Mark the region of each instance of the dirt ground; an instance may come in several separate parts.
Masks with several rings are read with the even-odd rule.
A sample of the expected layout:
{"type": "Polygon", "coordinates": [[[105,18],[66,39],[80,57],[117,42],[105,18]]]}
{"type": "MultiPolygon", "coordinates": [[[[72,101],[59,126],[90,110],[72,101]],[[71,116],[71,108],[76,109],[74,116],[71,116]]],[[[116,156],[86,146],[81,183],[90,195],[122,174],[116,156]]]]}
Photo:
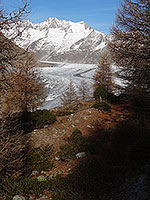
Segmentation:
{"type": "Polygon", "coordinates": [[[114,105],[113,104],[111,112],[106,112],[91,108],[74,113],[67,116],[59,117],[57,117],[57,121],[53,124],[52,125],[48,125],[41,129],[36,129],[32,131],[32,132],[28,134],[29,138],[30,141],[33,147],[42,147],[48,145],[53,145],[56,150],[58,150],[60,146],[61,145],[66,144],[65,139],[70,136],[73,130],[77,129],[81,130],[82,134],[84,135],[88,135],[92,132],[91,130],[95,128],[96,124],[98,124],[102,127],[106,129],[110,129],[115,128],[116,124],[128,118],[130,114],[131,113],[122,106],[114,105]]]}
{"type": "Polygon", "coordinates": [[[77,164],[78,160],[71,160],[67,162],[64,162],[60,160],[58,161],[55,160],[56,157],[60,147],[61,146],[67,143],[67,139],[75,129],[79,129],[82,132],[83,136],[91,136],[92,132],[96,128],[97,124],[101,126],[102,128],[107,129],[113,129],[120,122],[127,119],[131,113],[123,106],[125,105],[113,105],[111,111],[112,112],[105,112],[92,108],[90,108],[76,112],[76,113],[61,117],[57,117],[57,120],[54,124],[43,127],[45,128],[40,129],[36,129],[34,130],[30,133],[28,135],[29,140],[32,146],[33,147],[37,148],[38,147],[43,147],[47,145],[53,145],[54,149],[54,153],[52,156],[55,166],[52,171],[48,172],[44,172],[44,173],[53,174],[57,172],[58,172],[64,175],[67,175],[76,164],[77,164]]]}

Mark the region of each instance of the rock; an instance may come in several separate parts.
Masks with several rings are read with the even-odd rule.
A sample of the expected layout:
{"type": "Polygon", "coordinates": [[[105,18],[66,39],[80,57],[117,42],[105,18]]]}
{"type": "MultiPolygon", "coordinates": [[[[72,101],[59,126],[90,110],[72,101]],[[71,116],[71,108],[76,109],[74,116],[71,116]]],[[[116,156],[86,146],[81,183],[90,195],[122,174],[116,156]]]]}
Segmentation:
{"type": "Polygon", "coordinates": [[[34,200],[34,198],[35,197],[31,196],[30,195],[29,200],[34,200]]]}
{"type": "Polygon", "coordinates": [[[129,111],[128,110],[124,110],[121,112],[125,113],[129,113],[129,111]]]}
{"type": "Polygon", "coordinates": [[[59,157],[55,157],[54,159],[55,161],[59,161],[61,159],[59,157]]]}
{"type": "Polygon", "coordinates": [[[46,177],[42,175],[41,175],[37,177],[37,180],[40,182],[47,181],[46,177]]]}
{"type": "Polygon", "coordinates": [[[72,121],[72,116],[69,116],[69,120],[72,121]]]}
{"type": "Polygon", "coordinates": [[[65,135],[66,133],[65,129],[64,131],[63,129],[62,132],[61,137],[65,135]]]}
{"type": "Polygon", "coordinates": [[[91,128],[91,126],[89,125],[86,126],[89,128],[91,128]]]}
{"type": "Polygon", "coordinates": [[[35,176],[40,173],[36,170],[33,170],[31,174],[31,176],[35,176]]]}
{"type": "Polygon", "coordinates": [[[57,131],[55,135],[54,133],[53,136],[54,138],[58,138],[59,136],[58,134],[57,136],[57,131]]]}
{"type": "Polygon", "coordinates": [[[85,115],[83,118],[84,120],[88,120],[88,119],[85,115]]]}
{"type": "Polygon", "coordinates": [[[33,133],[38,131],[39,130],[35,129],[34,128],[33,133]]]}
{"type": "Polygon", "coordinates": [[[13,197],[13,200],[25,200],[25,198],[24,197],[20,195],[17,195],[13,197]]]}
{"type": "Polygon", "coordinates": [[[46,194],[37,199],[35,200],[43,200],[48,199],[49,196],[46,194]]]}
{"type": "Polygon", "coordinates": [[[72,127],[75,128],[75,126],[76,125],[72,124],[72,127]]]}
{"type": "Polygon", "coordinates": [[[77,153],[76,156],[77,159],[82,158],[83,158],[87,155],[86,154],[85,152],[79,152],[81,153],[77,153]]]}

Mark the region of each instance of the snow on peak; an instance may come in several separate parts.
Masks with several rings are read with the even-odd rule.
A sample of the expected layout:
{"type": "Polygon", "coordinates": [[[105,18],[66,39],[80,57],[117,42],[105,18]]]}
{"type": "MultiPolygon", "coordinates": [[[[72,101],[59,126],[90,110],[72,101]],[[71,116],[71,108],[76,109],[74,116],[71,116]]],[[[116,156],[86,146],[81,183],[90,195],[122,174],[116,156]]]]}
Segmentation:
{"type": "Polygon", "coordinates": [[[86,22],[82,21],[81,21],[77,23],[82,24],[86,27],[84,28],[87,29],[87,28],[92,29],[86,22]]]}
{"type": "MultiPolygon", "coordinates": [[[[27,48],[37,53],[39,59],[55,61],[68,61],[69,58],[69,63],[73,59],[77,60],[77,62],[85,62],[85,57],[88,57],[88,55],[95,51],[99,51],[98,55],[100,55],[101,51],[105,46],[105,42],[107,36],[100,32],[96,31],[89,26],[83,21],[75,23],[70,21],[57,19],[56,17],[51,17],[40,23],[33,23],[28,20],[24,21],[20,26],[20,30],[24,30],[22,36],[15,41],[18,45],[24,48],[27,48]]],[[[5,34],[8,38],[10,33],[15,32],[15,26],[13,26],[10,31],[5,34]]],[[[95,53],[93,56],[95,60],[95,53]]]]}

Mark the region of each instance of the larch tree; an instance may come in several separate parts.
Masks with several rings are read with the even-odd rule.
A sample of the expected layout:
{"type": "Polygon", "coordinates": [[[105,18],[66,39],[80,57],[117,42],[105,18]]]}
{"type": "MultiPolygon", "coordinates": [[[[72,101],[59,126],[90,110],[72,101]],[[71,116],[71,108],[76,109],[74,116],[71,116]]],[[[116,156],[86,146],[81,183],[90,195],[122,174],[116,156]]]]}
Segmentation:
{"type": "Polygon", "coordinates": [[[79,85],[78,88],[79,98],[83,100],[84,100],[88,99],[89,95],[89,89],[90,89],[86,81],[85,80],[81,80],[79,85]]]}
{"type": "Polygon", "coordinates": [[[103,54],[101,57],[100,61],[99,62],[98,67],[93,77],[93,78],[95,82],[94,86],[96,87],[100,85],[104,85],[105,87],[108,92],[112,92],[114,85],[113,78],[113,74],[112,70],[111,65],[112,64],[109,58],[106,54],[103,54]]]}
{"type": "Polygon", "coordinates": [[[16,38],[21,34],[19,30],[19,24],[26,16],[30,11],[28,1],[21,1],[21,5],[16,9],[10,12],[4,9],[2,4],[0,2],[0,174],[11,174],[15,172],[20,170],[23,164],[25,149],[26,145],[25,138],[21,129],[21,112],[30,111],[38,106],[42,103],[43,99],[44,83],[40,75],[36,69],[36,64],[34,58],[32,54],[20,48],[13,43],[13,38],[9,39],[4,36],[5,31],[9,31],[9,28],[14,25],[18,28],[18,30],[15,36],[16,38]]]}
{"type": "Polygon", "coordinates": [[[22,1],[21,5],[15,10],[9,13],[1,8],[0,23],[0,47],[1,51],[0,56],[0,91],[1,95],[0,102],[0,113],[4,115],[10,114],[14,112],[21,112],[30,111],[36,108],[42,104],[45,99],[45,84],[44,80],[40,74],[37,65],[36,60],[33,54],[26,51],[20,48],[12,42],[14,38],[10,39],[6,38],[3,34],[3,32],[8,31],[11,26],[15,26],[19,29],[14,37],[18,37],[21,33],[19,30],[20,23],[22,23],[22,21],[30,11],[28,0],[22,1]]]}
{"type": "Polygon", "coordinates": [[[4,98],[6,97],[8,93],[12,88],[10,81],[12,81],[12,77],[10,76],[12,72],[17,72],[17,67],[16,69],[15,61],[18,62],[18,56],[24,52],[12,42],[14,38],[9,39],[4,36],[4,33],[10,30],[11,26],[15,25],[17,30],[16,33],[15,37],[19,36],[21,34],[19,30],[19,25],[22,21],[30,12],[29,4],[28,0],[22,1],[24,0],[21,0],[19,7],[15,9],[10,12],[6,9],[4,8],[4,4],[0,3],[0,116],[4,115],[5,117],[7,113],[3,113],[3,108],[2,110],[3,102],[4,98]]]}
{"type": "Polygon", "coordinates": [[[150,93],[150,0],[124,0],[121,4],[120,8],[116,17],[116,21],[112,30],[112,40],[110,41],[108,46],[114,61],[121,71],[121,77],[128,81],[128,85],[127,89],[131,90],[136,89],[141,90],[147,93],[150,93]]]}
{"type": "Polygon", "coordinates": [[[61,104],[63,105],[67,105],[75,103],[78,99],[78,97],[73,83],[71,79],[70,82],[67,88],[66,89],[66,90],[62,95],[60,98],[61,100],[61,104]]]}
{"type": "Polygon", "coordinates": [[[12,44],[12,42],[14,38],[19,37],[23,30],[21,32],[20,29],[20,23],[22,23],[22,22],[31,11],[30,6],[30,4],[28,0],[21,0],[20,3],[19,7],[15,9],[10,12],[6,9],[4,7],[4,3],[3,5],[0,1],[0,79],[1,77],[0,81],[4,81],[5,79],[5,71],[6,73],[11,65],[13,59],[18,55],[18,51],[16,51],[16,47],[14,50],[15,45],[12,44]],[[13,37],[12,35],[11,40],[9,40],[3,35],[13,26],[15,25],[16,29],[16,34],[13,33],[13,37]]]}
{"type": "Polygon", "coordinates": [[[5,113],[10,112],[12,109],[16,112],[24,112],[24,113],[32,111],[39,106],[44,102],[46,96],[45,89],[45,82],[38,69],[38,65],[36,62],[33,54],[28,52],[24,52],[24,54],[20,55],[17,60],[17,62],[15,66],[15,70],[12,69],[9,73],[7,79],[8,77],[7,82],[11,87],[9,87],[9,89],[5,91],[5,96],[3,99],[3,110],[5,110],[5,113]]]}

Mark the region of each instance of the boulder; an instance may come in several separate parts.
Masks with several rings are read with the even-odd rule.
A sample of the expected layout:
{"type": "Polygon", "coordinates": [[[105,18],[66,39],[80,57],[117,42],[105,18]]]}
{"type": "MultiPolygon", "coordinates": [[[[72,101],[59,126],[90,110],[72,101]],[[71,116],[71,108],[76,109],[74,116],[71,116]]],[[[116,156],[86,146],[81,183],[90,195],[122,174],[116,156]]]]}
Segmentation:
{"type": "Polygon", "coordinates": [[[81,153],[77,153],[76,156],[77,159],[82,158],[83,158],[87,155],[86,154],[85,152],[79,152],[81,153]]]}
{"type": "Polygon", "coordinates": [[[13,200],[25,200],[25,198],[23,196],[19,195],[15,195],[13,198],[13,200]]]}
{"type": "Polygon", "coordinates": [[[33,170],[31,174],[31,176],[35,176],[40,173],[36,170],[33,170]]]}

